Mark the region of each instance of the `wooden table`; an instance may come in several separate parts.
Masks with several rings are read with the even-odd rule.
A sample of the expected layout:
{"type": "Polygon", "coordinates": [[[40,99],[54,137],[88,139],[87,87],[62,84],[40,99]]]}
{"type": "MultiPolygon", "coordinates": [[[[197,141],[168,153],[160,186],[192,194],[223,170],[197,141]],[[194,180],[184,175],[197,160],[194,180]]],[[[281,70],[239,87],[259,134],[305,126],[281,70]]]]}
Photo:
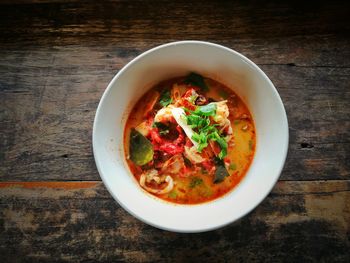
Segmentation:
{"type": "Polygon", "coordinates": [[[102,3],[95,1],[81,3],[74,1],[8,1],[0,5],[0,262],[54,261],[67,262],[85,261],[176,262],[350,262],[350,104],[350,4],[316,2],[309,5],[273,3],[253,4],[207,1],[156,1],[114,1],[102,3]],[[111,78],[130,60],[147,49],[163,43],[184,39],[193,39],[210,41],[225,45],[242,53],[259,65],[273,81],[285,104],[290,126],[290,141],[288,159],[279,181],[266,200],[245,218],[220,230],[198,234],[180,234],[163,231],[144,224],[127,213],[113,200],[102,183],[96,168],[91,148],[92,123],[99,100],[111,78]]]}

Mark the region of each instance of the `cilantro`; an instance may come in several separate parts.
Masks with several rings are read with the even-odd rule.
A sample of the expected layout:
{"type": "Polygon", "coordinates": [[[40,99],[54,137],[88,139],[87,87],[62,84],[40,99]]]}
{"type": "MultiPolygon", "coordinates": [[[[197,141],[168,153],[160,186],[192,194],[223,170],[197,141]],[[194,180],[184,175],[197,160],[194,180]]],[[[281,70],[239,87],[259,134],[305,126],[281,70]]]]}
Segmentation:
{"type": "Polygon", "coordinates": [[[170,91],[169,90],[165,90],[161,93],[159,103],[161,106],[165,107],[172,103],[172,99],[170,95],[170,91]]]}
{"type": "Polygon", "coordinates": [[[201,178],[197,177],[192,177],[189,187],[191,188],[195,188],[195,187],[200,185],[203,184],[203,180],[201,178]]]}
{"type": "Polygon", "coordinates": [[[201,88],[202,91],[208,91],[209,89],[202,76],[196,73],[192,72],[186,77],[185,82],[185,83],[193,85],[198,87],[201,88]]]}
{"type": "Polygon", "coordinates": [[[240,123],[240,120],[234,120],[234,124],[237,125],[240,123]]]}

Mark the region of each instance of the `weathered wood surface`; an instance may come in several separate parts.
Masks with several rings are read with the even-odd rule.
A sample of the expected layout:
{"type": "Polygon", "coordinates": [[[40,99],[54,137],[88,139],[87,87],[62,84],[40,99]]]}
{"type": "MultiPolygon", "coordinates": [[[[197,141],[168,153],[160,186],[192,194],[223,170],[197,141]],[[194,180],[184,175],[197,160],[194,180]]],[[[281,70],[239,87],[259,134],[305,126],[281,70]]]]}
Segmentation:
{"type": "Polygon", "coordinates": [[[303,5],[267,2],[261,4],[206,1],[118,1],[96,2],[24,0],[0,4],[0,258],[10,262],[35,261],[142,261],[195,262],[199,260],[215,262],[240,261],[291,262],[312,261],[317,262],[349,262],[350,182],[350,11],[350,4],[338,2],[325,3],[319,2],[303,5]],[[192,235],[181,235],[158,230],[142,223],[130,216],[114,202],[102,185],[95,166],[91,149],[91,132],[96,107],[105,88],[114,75],[130,60],[147,49],[163,43],[185,39],[194,39],[212,41],[235,49],[254,61],[266,72],[277,88],[286,107],[290,128],[290,142],[288,158],[279,183],[263,204],[239,222],[214,232],[192,235]]]}
{"type": "Polygon", "coordinates": [[[267,199],[253,212],[238,222],[219,230],[198,234],[177,234],[159,230],[145,224],[132,217],[115,203],[100,181],[86,182],[0,183],[0,215],[1,221],[0,249],[1,257],[7,261],[17,261],[17,259],[26,257],[27,261],[47,260],[68,261],[91,261],[96,260],[108,262],[116,261],[147,262],[279,262],[349,262],[350,258],[349,250],[350,208],[350,181],[325,181],[311,182],[289,181],[279,182],[267,199]]]}

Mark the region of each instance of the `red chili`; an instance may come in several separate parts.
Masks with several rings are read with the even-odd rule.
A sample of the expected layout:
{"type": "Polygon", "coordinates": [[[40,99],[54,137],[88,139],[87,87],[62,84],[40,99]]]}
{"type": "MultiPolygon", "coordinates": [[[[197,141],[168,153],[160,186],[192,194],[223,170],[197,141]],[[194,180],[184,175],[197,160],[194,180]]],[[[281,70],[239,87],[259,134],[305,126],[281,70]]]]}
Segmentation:
{"type": "Polygon", "coordinates": [[[208,160],[205,161],[201,163],[203,166],[207,171],[211,171],[214,166],[213,162],[212,162],[208,160]]]}
{"type": "Polygon", "coordinates": [[[159,148],[160,150],[168,153],[169,154],[173,155],[181,153],[184,151],[184,147],[183,146],[179,146],[172,143],[166,143],[162,144],[159,148]]]}

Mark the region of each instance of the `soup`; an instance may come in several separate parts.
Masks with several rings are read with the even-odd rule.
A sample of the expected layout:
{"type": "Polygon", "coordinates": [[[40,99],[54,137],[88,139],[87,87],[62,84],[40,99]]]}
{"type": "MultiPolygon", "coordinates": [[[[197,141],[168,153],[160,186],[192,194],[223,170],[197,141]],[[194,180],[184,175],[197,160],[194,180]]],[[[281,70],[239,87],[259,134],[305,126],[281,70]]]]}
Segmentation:
{"type": "Polygon", "coordinates": [[[125,155],[130,170],[142,188],[148,192],[166,201],[183,204],[196,204],[206,202],[220,197],[232,190],[242,179],[246,173],[252,161],[254,155],[256,142],[255,129],[252,117],[244,102],[230,89],[224,85],[212,79],[203,77],[196,73],[192,73],[187,76],[170,79],[162,82],[153,87],[136,103],[127,120],[124,135],[125,155]]]}

